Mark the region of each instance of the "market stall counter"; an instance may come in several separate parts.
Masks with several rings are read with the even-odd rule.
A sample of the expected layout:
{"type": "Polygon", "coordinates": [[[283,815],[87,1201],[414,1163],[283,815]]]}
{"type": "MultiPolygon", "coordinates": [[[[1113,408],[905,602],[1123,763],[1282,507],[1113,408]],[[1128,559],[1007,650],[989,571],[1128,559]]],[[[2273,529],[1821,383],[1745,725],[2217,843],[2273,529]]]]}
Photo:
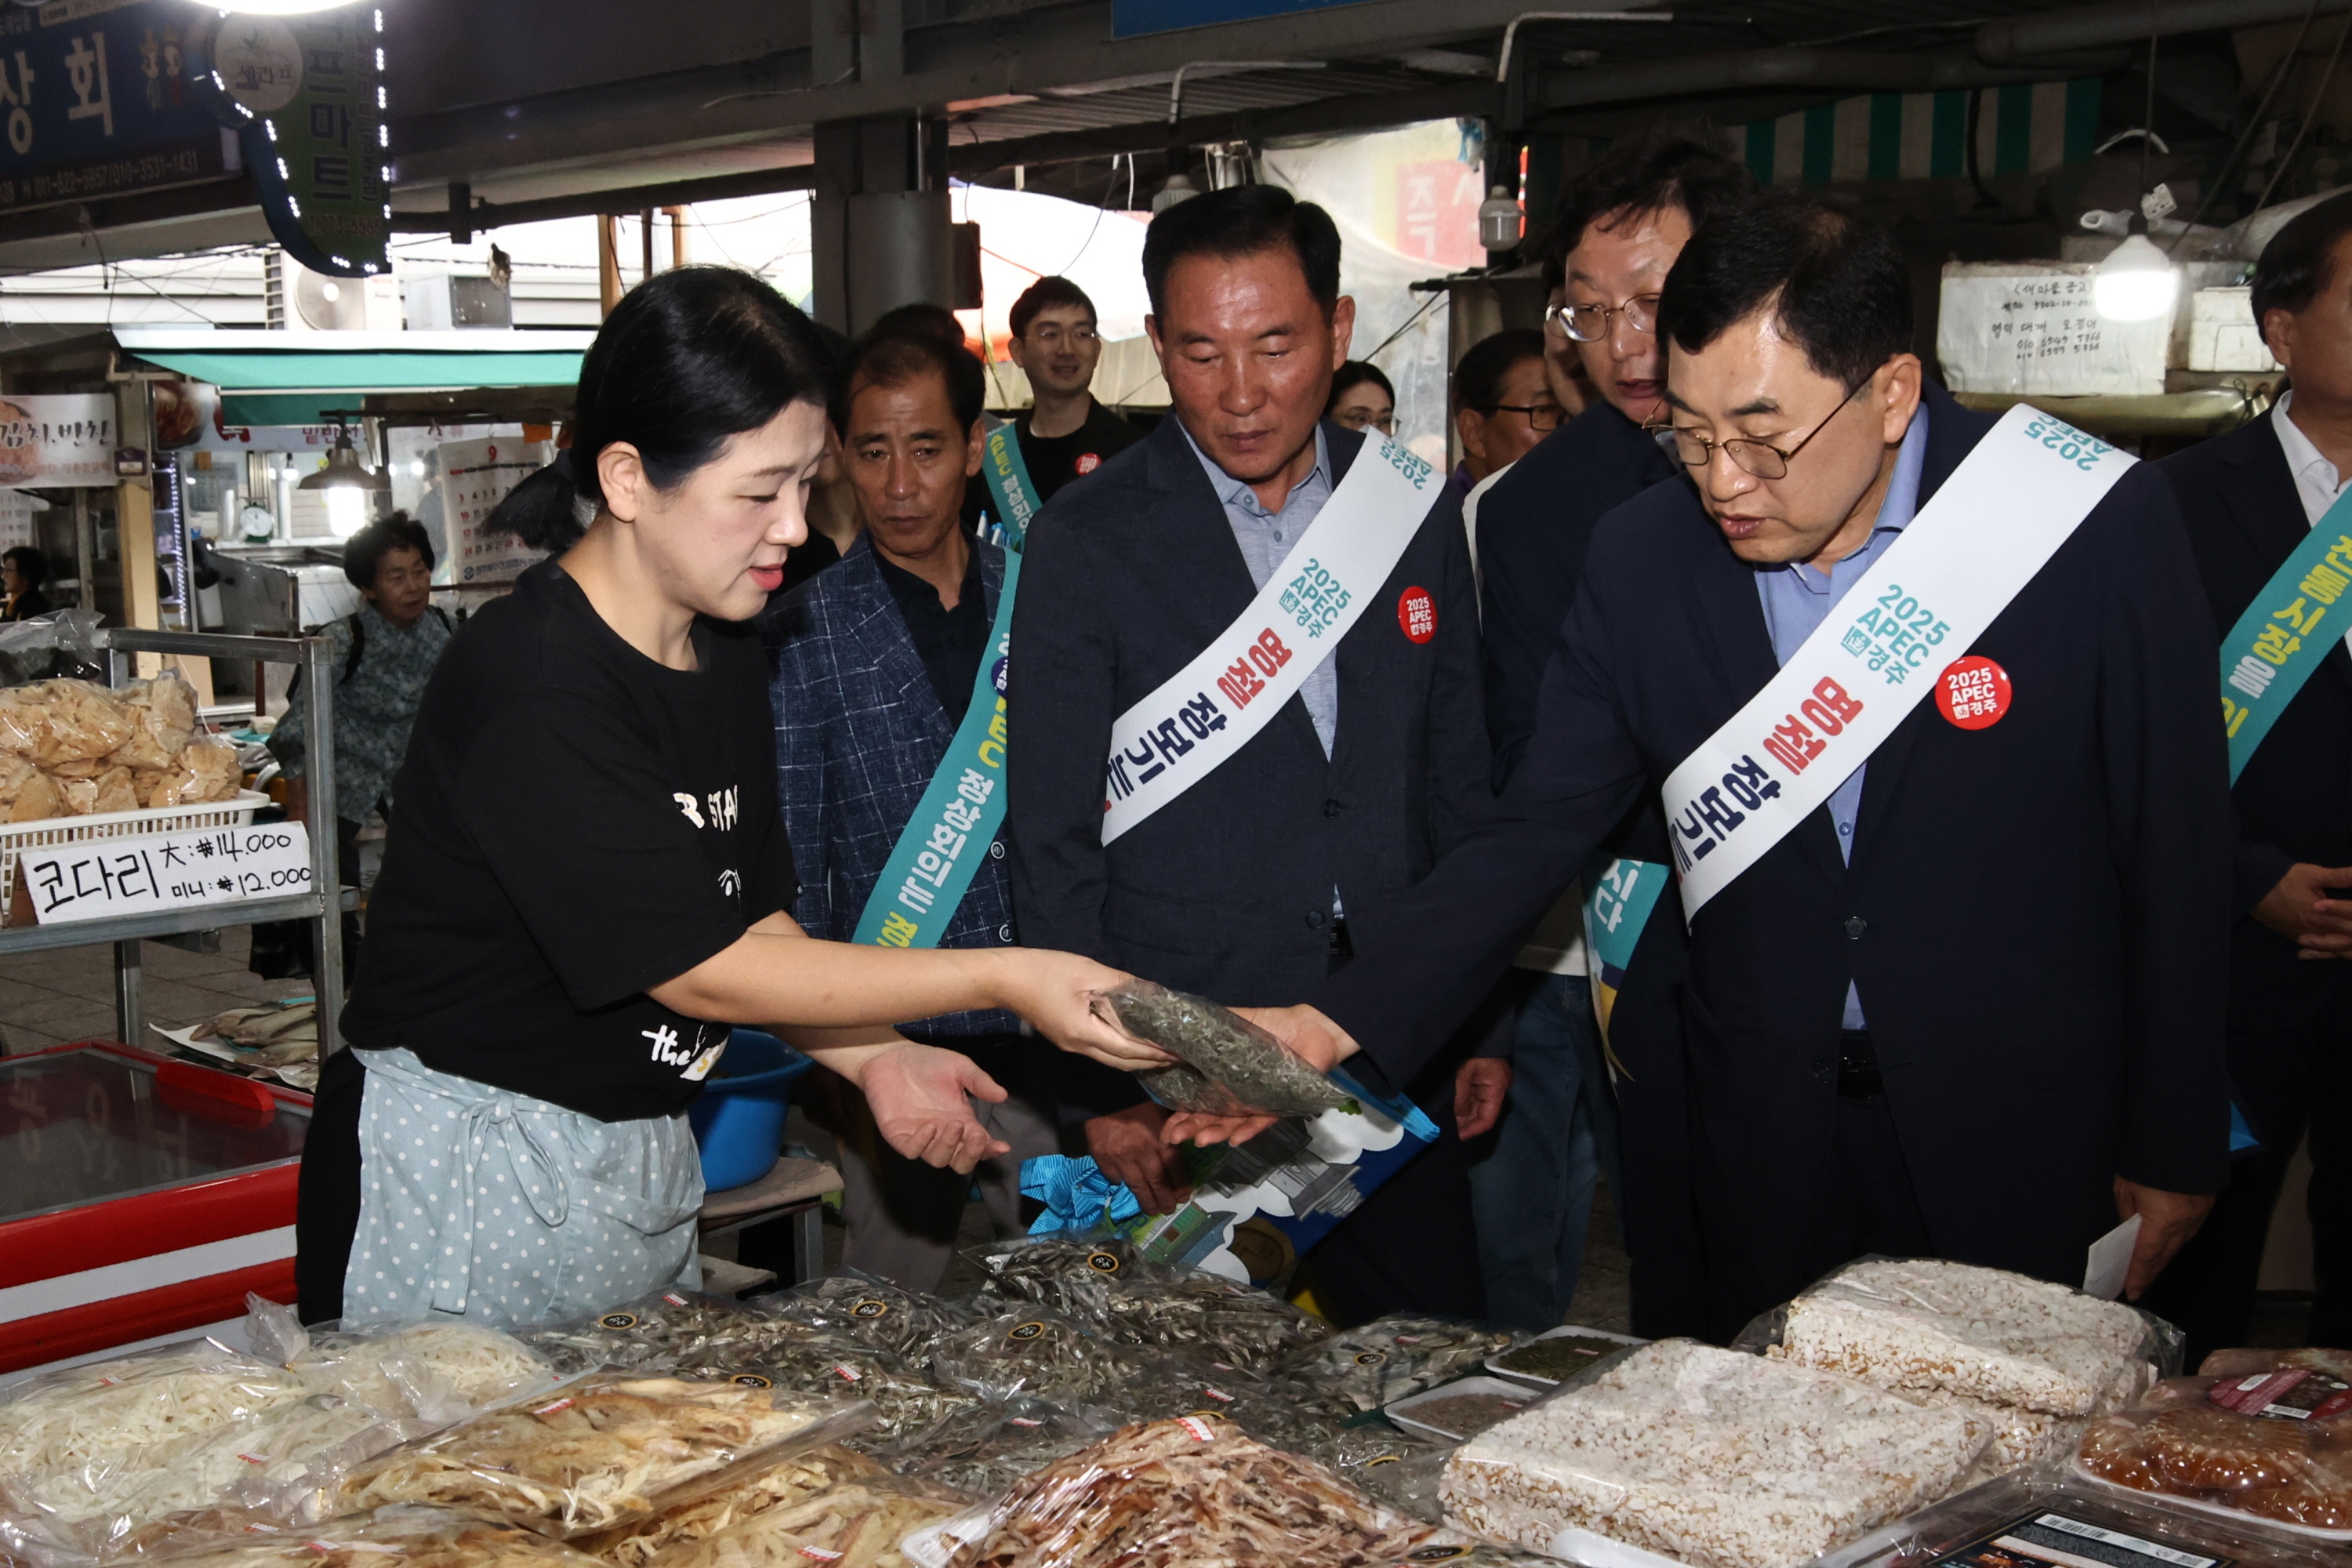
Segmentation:
{"type": "Polygon", "coordinates": [[[0,1374],[172,1334],[199,1331],[243,1317],[247,1293],[291,1301],[297,1173],[311,1103],[307,1094],[108,1042],[85,1042],[0,1060],[0,1374]]]}

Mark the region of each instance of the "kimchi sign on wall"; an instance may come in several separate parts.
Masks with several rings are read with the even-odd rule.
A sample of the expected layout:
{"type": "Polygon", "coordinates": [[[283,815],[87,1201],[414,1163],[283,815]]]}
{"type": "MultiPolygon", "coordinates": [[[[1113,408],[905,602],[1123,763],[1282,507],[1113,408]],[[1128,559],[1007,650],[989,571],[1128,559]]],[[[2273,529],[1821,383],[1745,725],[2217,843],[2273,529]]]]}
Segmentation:
{"type": "Polygon", "coordinates": [[[111,487],[115,482],[115,400],[110,393],[56,395],[13,395],[0,398],[0,487],[111,487]]]}

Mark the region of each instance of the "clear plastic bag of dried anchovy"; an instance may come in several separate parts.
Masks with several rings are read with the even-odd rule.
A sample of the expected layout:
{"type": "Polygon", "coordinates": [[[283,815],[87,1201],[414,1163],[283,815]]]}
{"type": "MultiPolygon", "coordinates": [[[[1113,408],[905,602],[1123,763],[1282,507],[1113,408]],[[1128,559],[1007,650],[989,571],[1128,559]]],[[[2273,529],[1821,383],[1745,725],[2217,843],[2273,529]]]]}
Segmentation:
{"type": "Polygon", "coordinates": [[[802,1284],[789,1291],[753,1299],[750,1306],[761,1313],[854,1338],[873,1348],[919,1360],[939,1338],[971,1325],[975,1315],[941,1298],[910,1291],[852,1268],[835,1275],[802,1284]]]}
{"type": "Polygon", "coordinates": [[[522,1332],[520,1338],[567,1376],[607,1367],[665,1373],[688,1363],[719,1363],[744,1357],[769,1344],[809,1337],[805,1329],[728,1300],[675,1289],[655,1292],[607,1310],[570,1322],[522,1332]]]}
{"type": "Polygon", "coordinates": [[[1093,995],[1095,1013],[1128,1034],[1178,1056],[1179,1064],[1137,1075],[1153,1098],[1172,1110],[1223,1114],[1255,1112],[1308,1117],[1356,1106],[1352,1098],[1282,1045],[1276,1037],[1214,1002],[1142,981],[1133,981],[1093,995]]]}
{"type": "Polygon", "coordinates": [[[1096,1407],[1018,1397],[1005,1405],[979,1405],[956,1412],[927,1429],[875,1452],[876,1457],[900,1474],[924,1476],[949,1487],[982,1497],[998,1496],[1024,1476],[1099,1440],[1122,1425],[1119,1416],[1096,1407]]]}
{"type": "Polygon", "coordinates": [[[1132,1419],[1163,1419],[1184,1415],[1220,1416],[1234,1423],[1260,1443],[1295,1454],[1314,1454],[1340,1430],[1338,1420],[1300,1408],[1290,1397],[1292,1390],[1229,1363],[1205,1362],[1188,1354],[1164,1352],[1149,1357],[1144,1375],[1130,1388],[1120,1390],[1121,1402],[1132,1419]]]}
{"type": "Polygon", "coordinates": [[[1024,1394],[1066,1401],[1097,1401],[1136,1380],[1143,1363],[1139,1356],[1089,1332],[1072,1320],[1044,1307],[1024,1306],[1015,1310],[982,1320],[938,1342],[932,1359],[933,1373],[950,1384],[970,1389],[987,1400],[1002,1402],[1024,1394]]]}
{"type": "Polygon", "coordinates": [[[1212,1274],[1179,1270],[1147,1258],[1122,1238],[1052,1237],[1009,1239],[965,1254],[989,1277],[992,1291],[1048,1306],[1123,1343],[1190,1353],[1257,1371],[1329,1336],[1329,1326],[1272,1296],[1212,1274]]]}
{"type": "Polygon", "coordinates": [[[1444,1509],[1439,1494],[1444,1462],[1455,1447],[1421,1440],[1383,1423],[1336,1428],[1323,1442],[1305,1451],[1380,1501],[1432,1522],[1442,1522],[1444,1509]]]}
{"type": "Polygon", "coordinates": [[[867,1450],[930,1426],[950,1414],[981,1403],[978,1395],[963,1388],[942,1384],[919,1364],[843,1335],[799,1326],[807,1339],[774,1342],[725,1359],[689,1362],[677,1369],[677,1375],[762,1388],[836,1405],[870,1400],[876,1412],[873,1426],[845,1440],[853,1447],[867,1450]]]}
{"type": "Polygon", "coordinates": [[[1294,1401],[1312,1412],[1342,1416],[1379,1409],[1398,1399],[1481,1369],[1486,1358],[1513,1347],[1529,1337],[1513,1331],[1447,1320],[1400,1314],[1381,1318],[1343,1331],[1290,1358],[1278,1370],[1278,1375],[1295,1387],[1294,1401]]]}

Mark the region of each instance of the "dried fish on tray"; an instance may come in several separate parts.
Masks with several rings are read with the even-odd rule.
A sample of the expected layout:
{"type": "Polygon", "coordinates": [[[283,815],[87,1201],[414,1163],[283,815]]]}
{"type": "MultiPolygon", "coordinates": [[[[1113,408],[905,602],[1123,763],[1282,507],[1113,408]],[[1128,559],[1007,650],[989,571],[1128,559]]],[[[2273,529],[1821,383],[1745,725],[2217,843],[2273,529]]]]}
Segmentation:
{"type": "Polygon", "coordinates": [[[1378,1409],[1398,1399],[1478,1370],[1487,1359],[1520,1342],[1526,1337],[1513,1331],[1450,1321],[1401,1314],[1381,1318],[1343,1331],[1295,1356],[1280,1368],[1281,1373],[1297,1385],[1297,1403],[1318,1413],[1345,1416],[1378,1409]]]}
{"type": "Polygon", "coordinates": [[[1140,1364],[1139,1357],[1087,1332],[1070,1320],[1044,1308],[1028,1307],[982,1321],[939,1342],[931,1360],[935,1374],[951,1384],[968,1388],[987,1399],[1003,1402],[1021,1394],[1074,1402],[1097,1400],[1134,1376],[1140,1364]]]}
{"type": "Polygon", "coordinates": [[[446,1508],[415,1505],[392,1505],[297,1529],[269,1532],[244,1531],[214,1542],[176,1543],[152,1559],[180,1568],[381,1568],[389,1561],[404,1568],[598,1568],[597,1560],[522,1527],[446,1508]]]}
{"type": "Polygon", "coordinates": [[[1093,996],[1094,1010],[1122,1031],[1180,1058],[1179,1063],[1137,1075],[1154,1098],[1171,1109],[1224,1114],[1255,1111],[1286,1116],[1313,1116],[1354,1106],[1353,1100],[1267,1032],[1213,1002],[1143,981],[1133,981],[1093,996]]]}
{"type": "Polygon", "coordinates": [[[856,1338],[875,1348],[912,1358],[925,1357],[937,1339],[971,1324],[973,1315],[940,1298],[909,1291],[852,1268],[841,1274],[802,1284],[789,1292],[760,1298],[751,1304],[763,1313],[856,1338]]]}
{"type": "Polygon", "coordinates": [[[1286,1302],[1216,1275],[1181,1272],[1145,1258],[1123,1238],[1084,1239],[1054,1236],[997,1243],[966,1254],[988,1274],[993,1289],[1046,1305],[1123,1343],[1191,1352],[1255,1372],[1329,1337],[1328,1326],[1286,1302]]]}
{"type": "Polygon", "coordinates": [[[492,1411],[359,1468],[341,1481],[332,1500],[348,1510],[391,1502],[424,1502],[470,1508],[564,1538],[600,1531],[648,1516],[730,1479],[741,1468],[783,1456],[787,1445],[831,1441],[869,1417],[870,1410],[781,1400],[770,1391],[730,1385],[597,1373],[564,1385],[544,1400],[492,1411]]]}
{"type": "Polygon", "coordinates": [[[522,1341],[568,1375],[609,1367],[666,1372],[682,1364],[712,1363],[753,1354],[772,1342],[806,1339],[804,1328],[721,1299],[675,1289],[656,1292],[574,1322],[526,1332],[522,1341]]]}
{"type": "Polygon", "coordinates": [[[887,1474],[881,1464],[836,1445],[815,1448],[754,1469],[719,1488],[669,1509],[656,1517],[574,1540],[573,1545],[617,1568],[640,1568],[666,1548],[707,1538],[772,1508],[800,1504],[841,1484],[887,1474]]]}
{"type": "Polygon", "coordinates": [[[1024,1479],[981,1520],[950,1523],[951,1568],[1343,1568],[1402,1563],[1431,1548],[1469,1544],[1461,1537],[1381,1508],[1318,1464],[1266,1447],[1220,1419],[1184,1417],[1131,1426],[1024,1479]]]}
{"type": "Polygon", "coordinates": [[[985,1498],[999,1495],[1025,1475],[1089,1446],[1117,1429],[1118,1422],[1089,1407],[1020,1397],[1005,1405],[977,1405],[950,1415],[932,1427],[878,1452],[877,1456],[899,1474],[923,1476],[957,1489],[985,1498]]]}
{"type": "Polygon", "coordinates": [[[1637,1349],[1455,1449],[1445,1467],[1441,1493],[1449,1517],[1496,1539],[1553,1551],[1563,1531],[1585,1531],[1704,1568],[1784,1568],[1808,1561],[1949,1491],[1988,1442],[1988,1429],[1962,1410],[1933,1405],[1843,1376],[1681,1341],[1667,1341],[1637,1349]]]}
{"type": "Polygon", "coordinates": [[[678,1543],[652,1560],[654,1568],[907,1568],[898,1545],[912,1531],[961,1512],[971,1505],[971,1498],[919,1479],[885,1475],[846,1481],[813,1498],[768,1510],[705,1538],[678,1543]]]}

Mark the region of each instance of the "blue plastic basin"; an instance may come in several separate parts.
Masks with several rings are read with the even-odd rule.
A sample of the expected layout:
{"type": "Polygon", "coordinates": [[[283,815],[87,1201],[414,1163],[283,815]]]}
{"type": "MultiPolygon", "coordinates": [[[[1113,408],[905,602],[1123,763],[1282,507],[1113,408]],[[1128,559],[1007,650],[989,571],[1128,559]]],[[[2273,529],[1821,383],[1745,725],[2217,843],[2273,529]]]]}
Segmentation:
{"type": "Polygon", "coordinates": [[[771,1035],[749,1028],[736,1028],[718,1066],[689,1109],[689,1123],[698,1141],[706,1190],[714,1193],[749,1184],[767,1175],[780,1157],[793,1081],[814,1068],[814,1061],[771,1035]]]}

